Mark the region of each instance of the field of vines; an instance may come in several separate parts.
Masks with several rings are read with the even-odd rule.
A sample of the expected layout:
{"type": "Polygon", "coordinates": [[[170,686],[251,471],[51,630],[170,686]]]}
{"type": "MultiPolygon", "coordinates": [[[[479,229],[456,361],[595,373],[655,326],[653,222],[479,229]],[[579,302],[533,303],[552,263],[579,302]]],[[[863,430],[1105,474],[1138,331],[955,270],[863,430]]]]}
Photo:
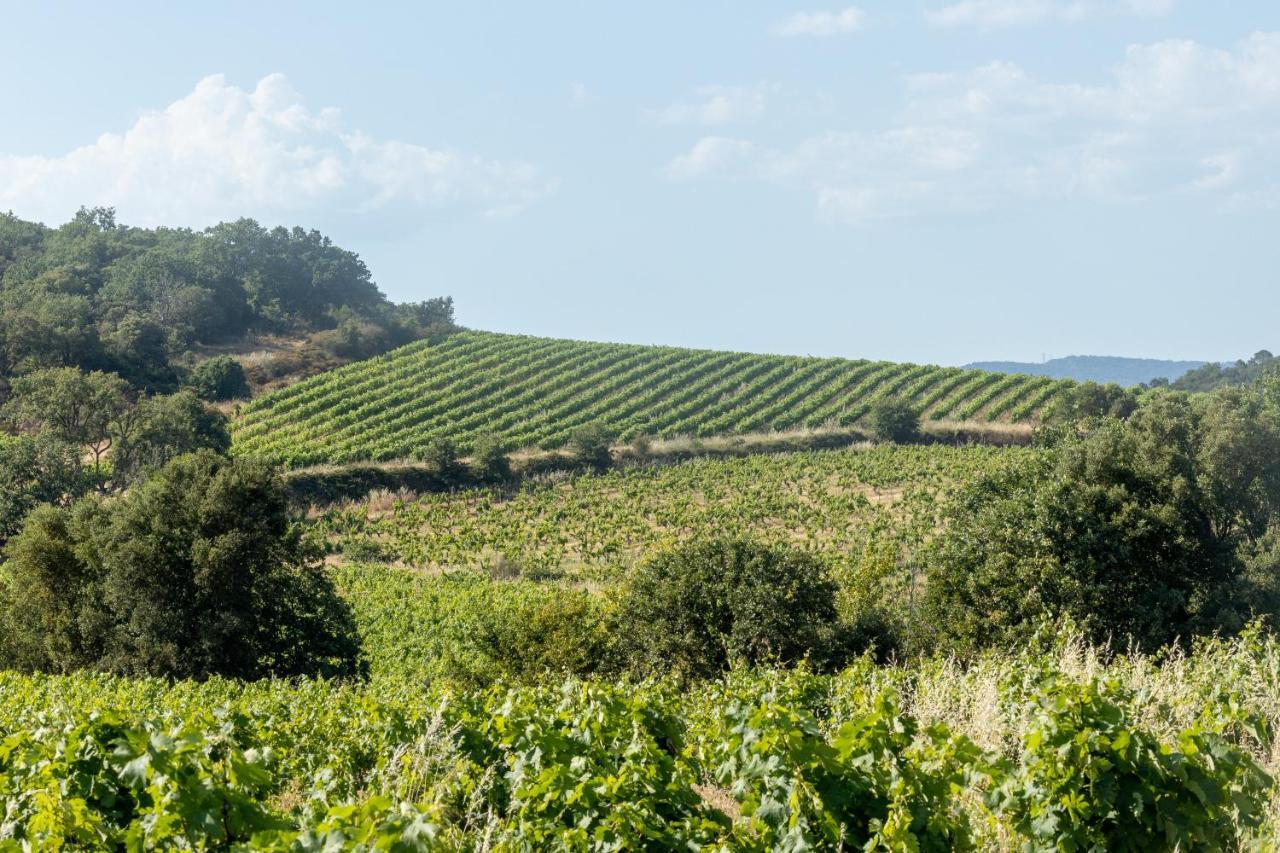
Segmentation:
{"type": "Polygon", "coordinates": [[[1028,448],[877,445],[873,447],[722,459],[699,459],[665,467],[640,468],[528,483],[516,490],[480,489],[428,495],[387,505],[384,496],[376,506],[362,501],[332,509],[315,523],[314,530],[329,541],[330,548],[422,569],[492,568],[496,560],[519,572],[540,576],[565,573],[604,577],[651,552],[685,541],[745,534],[760,541],[806,549],[836,567],[856,563],[879,541],[907,550],[933,530],[941,501],[958,485],[1012,456],[1037,452],[1028,448]]]}
{"type": "Polygon", "coordinates": [[[93,675],[26,676],[0,672],[0,851],[200,849],[287,851],[635,850],[1275,850],[1278,827],[1275,726],[1280,715],[1280,647],[1263,635],[1203,643],[1189,656],[1107,659],[1063,634],[1024,651],[986,658],[964,669],[942,658],[880,668],[865,659],[836,675],[743,670],[706,684],[629,683],[547,677],[474,688],[377,676],[369,683],[290,681],[174,683],[93,675]]]}
{"type": "Polygon", "coordinates": [[[930,418],[1015,423],[1035,419],[1069,383],[1037,377],[895,363],[749,354],[664,347],[581,342],[481,332],[462,332],[436,342],[423,341],[320,375],[248,403],[233,425],[236,452],[260,455],[294,466],[406,458],[435,438],[447,437],[465,452],[480,434],[494,435],[509,449],[562,447],[576,427],[599,422],[620,438],[729,435],[788,429],[854,425],[864,420],[878,400],[889,397],[906,398],[930,418]]]}

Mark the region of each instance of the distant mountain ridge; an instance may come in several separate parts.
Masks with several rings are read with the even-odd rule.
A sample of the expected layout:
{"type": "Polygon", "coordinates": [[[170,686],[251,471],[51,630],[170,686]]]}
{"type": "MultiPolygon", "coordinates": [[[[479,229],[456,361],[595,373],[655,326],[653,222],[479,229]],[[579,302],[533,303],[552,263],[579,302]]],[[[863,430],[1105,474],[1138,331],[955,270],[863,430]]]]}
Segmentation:
{"type": "Polygon", "coordinates": [[[1005,361],[975,362],[964,366],[967,368],[1006,373],[1036,375],[1059,379],[1068,379],[1133,386],[1161,378],[1173,381],[1193,370],[1203,367],[1207,361],[1183,361],[1103,356],[1070,356],[1036,363],[1005,361]]]}

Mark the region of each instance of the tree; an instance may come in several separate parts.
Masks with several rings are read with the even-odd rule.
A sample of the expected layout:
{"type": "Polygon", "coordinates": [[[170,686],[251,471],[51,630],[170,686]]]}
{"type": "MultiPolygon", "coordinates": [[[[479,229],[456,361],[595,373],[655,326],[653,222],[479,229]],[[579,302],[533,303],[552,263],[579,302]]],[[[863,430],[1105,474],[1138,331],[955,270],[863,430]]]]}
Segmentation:
{"type": "Polygon", "coordinates": [[[84,498],[68,509],[47,506],[37,509],[7,548],[6,578],[1,589],[4,644],[17,666],[62,672],[81,669],[182,678],[359,674],[362,664],[351,616],[288,517],[285,487],[277,471],[256,460],[231,460],[206,452],[176,458],[142,485],[114,499],[84,498]]]}
{"type": "Polygon", "coordinates": [[[1274,568],[1276,521],[1280,500],[1280,407],[1261,393],[1232,391],[1195,399],[1176,393],[1158,393],[1125,422],[1103,421],[1086,436],[988,474],[965,489],[944,514],[944,530],[928,556],[928,606],[940,638],[954,650],[968,652],[986,645],[1024,641],[1041,619],[1071,617],[1093,642],[1133,642],[1145,650],[1207,632],[1239,630],[1257,608],[1275,612],[1275,572],[1254,570],[1274,568]]]}
{"type": "Polygon", "coordinates": [[[918,439],[920,432],[920,414],[904,399],[897,397],[887,397],[876,402],[871,411],[872,432],[878,440],[899,443],[908,443],[918,439]]]}
{"type": "Polygon", "coordinates": [[[612,463],[611,447],[615,437],[601,423],[592,423],[576,428],[569,437],[567,448],[575,461],[584,466],[599,470],[607,469],[612,463]]]}
{"type": "Polygon", "coordinates": [[[453,482],[459,479],[462,472],[462,467],[459,461],[457,449],[453,442],[447,437],[437,437],[430,441],[415,454],[416,458],[430,466],[433,472],[446,482],[453,482]]]}
{"type": "Polygon", "coordinates": [[[686,677],[714,677],[736,660],[750,663],[795,662],[811,654],[822,655],[841,647],[835,603],[836,587],[821,562],[803,552],[732,539],[693,543],[656,556],[643,563],[630,580],[619,608],[619,635],[637,669],[653,673],[674,672],[686,677]]]}
{"type": "Polygon", "coordinates": [[[214,357],[203,362],[193,370],[188,383],[200,398],[209,401],[222,401],[249,397],[250,390],[243,367],[233,357],[223,355],[214,357]]]}
{"type": "Polygon", "coordinates": [[[510,460],[501,441],[495,435],[484,434],[477,437],[474,442],[470,462],[470,469],[477,479],[487,482],[501,482],[507,480],[512,476],[510,460]]]}
{"type": "Polygon", "coordinates": [[[0,437],[0,547],[20,529],[23,520],[39,503],[62,504],[84,495],[92,486],[92,478],[81,464],[79,447],[62,441],[50,433],[31,436],[0,437]]]}
{"type": "Polygon", "coordinates": [[[178,456],[204,449],[223,455],[229,451],[231,442],[226,416],[202,403],[189,389],[174,394],[141,399],[128,418],[117,419],[117,429],[128,422],[128,429],[117,431],[112,456],[112,478],[117,488],[138,480],[147,472],[161,467],[178,456]]]}
{"type": "Polygon", "coordinates": [[[1134,412],[1138,405],[1137,395],[1133,390],[1111,383],[1105,385],[1088,381],[1080,383],[1057,397],[1049,416],[1051,420],[1072,424],[1103,417],[1126,418],[1134,412]]]}
{"type": "Polygon", "coordinates": [[[102,458],[112,445],[118,428],[117,421],[131,409],[128,384],[118,376],[99,371],[85,372],[73,367],[40,369],[15,379],[12,386],[12,396],[5,406],[5,413],[11,420],[40,429],[47,429],[63,441],[88,448],[93,457],[95,470],[100,472],[102,458]]]}

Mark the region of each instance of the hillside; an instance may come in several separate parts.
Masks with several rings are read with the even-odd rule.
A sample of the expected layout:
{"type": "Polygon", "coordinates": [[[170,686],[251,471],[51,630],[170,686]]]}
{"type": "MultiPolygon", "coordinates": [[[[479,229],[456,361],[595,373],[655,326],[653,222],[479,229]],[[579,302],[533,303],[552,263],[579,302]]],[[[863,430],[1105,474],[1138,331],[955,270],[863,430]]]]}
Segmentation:
{"type": "Polygon", "coordinates": [[[1054,379],[1066,379],[1104,383],[1115,383],[1126,387],[1147,383],[1160,378],[1172,381],[1191,371],[1204,366],[1206,361],[1181,361],[1103,356],[1068,356],[1039,363],[1004,361],[976,362],[966,365],[966,368],[1006,373],[1042,376],[1054,379]]]}
{"type": "Polygon", "coordinates": [[[420,341],[372,359],[334,370],[257,399],[245,407],[233,427],[236,453],[260,455],[294,465],[405,458],[434,438],[449,437],[464,453],[480,434],[493,434],[509,448],[562,446],[576,427],[599,421],[618,436],[732,435],[779,429],[855,424],[865,417],[877,400],[894,395],[910,401],[930,419],[1020,421],[1035,418],[1067,382],[954,368],[869,361],[751,354],[665,347],[584,342],[480,332],[462,332],[435,343],[420,341]]]}

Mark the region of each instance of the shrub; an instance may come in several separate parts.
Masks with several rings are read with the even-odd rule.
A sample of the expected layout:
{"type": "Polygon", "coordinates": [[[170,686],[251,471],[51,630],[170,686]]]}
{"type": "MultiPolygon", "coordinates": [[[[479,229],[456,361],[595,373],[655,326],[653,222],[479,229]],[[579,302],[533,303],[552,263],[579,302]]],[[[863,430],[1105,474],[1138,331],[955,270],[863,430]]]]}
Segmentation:
{"type": "Polygon", "coordinates": [[[232,357],[223,355],[212,358],[198,365],[192,372],[188,383],[200,398],[209,401],[221,401],[245,398],[251,395],[245,372],[241,364],[232,357]]]}
{"type": "Polygon", "coordinates": [[[905,400],[895,397],[890,397],[878,401],[873,407],[871,413],[871,423],[874,436],[881,441],[889,441],[897,443],[907,443],[918,439],[920,432],[920,413],[905,400]]]}
{"type": "Polygon", "coordinates": [[[7,575],[0,589],[4,634],[14,664],[29,669],[63,671],[83,669],[184,678],[219,674],[237,677],[315,673],[330,675],[356,674],[360,665],[352,618],[289,520],[284,487],[276,470],[256,460],[229,460],[206,451],[175,459],[141,485],[110,502],[87,497],[66,510],[50,506],[38,508],[7,547],[7,575]]]}
{"type": "Polygon", "coordinates": [[[580,590],[562,590],[552,587],[538,597],[523,601],[513,611],[489,614],[476,626],[474,637],[477,646],[495,662],[504,677],[520,680],[546,677],[548,673],[587,676],[609,668],[608,651],[608,635],[600,602],[592,593],[580,590]]]}
{"type": "Polygon", "coordinates": [[[475,441],[472,451],[470,465],[473,476],[480,481],[491,482],[503,482],[512,476],[510,461],[500,440],[492,435],[482,435],[475,441]]]}
{"type": "Polygon", "coordinates": [[[613,442],[613,435],[601,424],[595,423],[580,427],[572,433],[566,446],[571,455],[576,462],[587,467],[602,470],[608,468],[612,463],[611,447],[613,442]]]}
{"type": "Polygon", "coordinates": [[[439,437],[432,440],[413,454],[417,460],[426,463],[441,480],[447,483],[455,482],[461,477],[462,467],[459,461],[456,446],[448,437],[439,437]]]}
{"type": "Polygon", "coordinates": [[[620,606],[620,639],[638,670],[708,678],[726,669],[734,659],[749,662],[794,662],[835,645],[838,628],[835,601],[836,587],[820,561],[800,551],[776,549],[741,540],[699,542],[657,555],[640,566],[630,582],[620,606]]]}

